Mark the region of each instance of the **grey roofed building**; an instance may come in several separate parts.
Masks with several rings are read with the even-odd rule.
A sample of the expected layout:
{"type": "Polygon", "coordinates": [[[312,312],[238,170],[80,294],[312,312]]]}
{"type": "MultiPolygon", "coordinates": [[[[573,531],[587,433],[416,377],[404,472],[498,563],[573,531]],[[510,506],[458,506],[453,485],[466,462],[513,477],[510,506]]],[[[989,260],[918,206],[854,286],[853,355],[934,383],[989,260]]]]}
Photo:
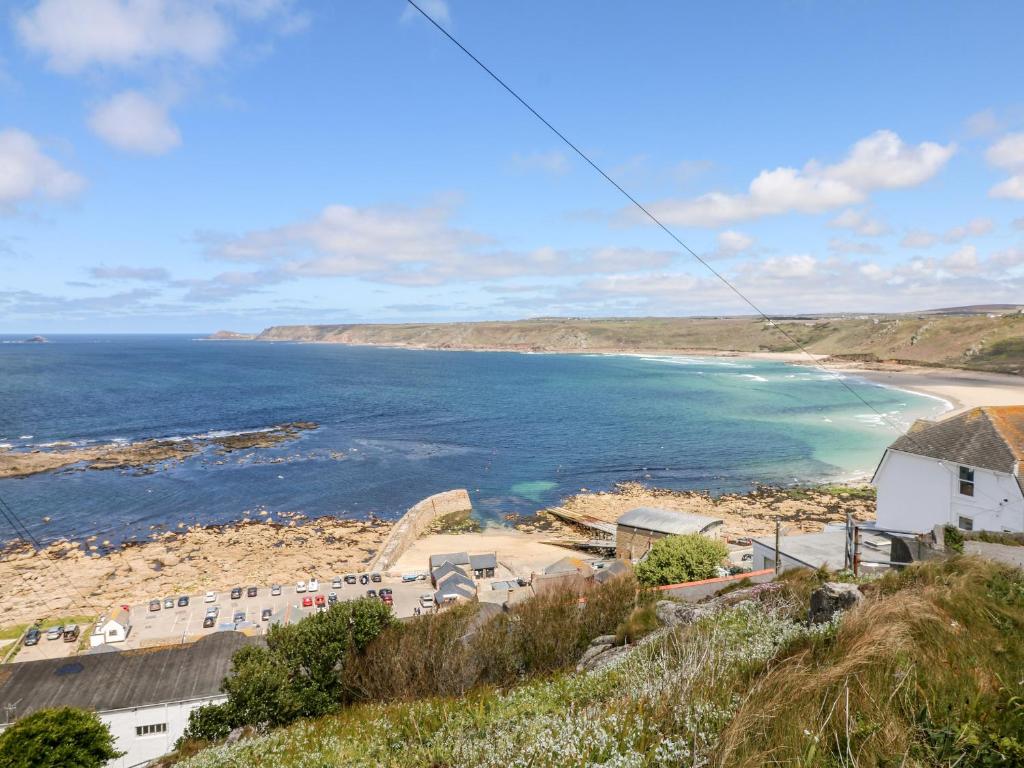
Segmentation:
{"type": "Polygon", "coordinates": [[[470,555],[470,569],[475,571],[482,570],[489,570],[493,571],[497,565],[496,553],[484,553],[480,554],[470,555]]]}
{"type": "Polygon", "coordinates": [[[594,579],[599,583],[603,583],[616,576],[628,573],[631,569],[628,563],[620,559],[616,559],[600,568],[595,568],[594,579]]]}
{"type": "Polygon", "coordinates": [[[581,558],[572,556],[566,556],[544,568],[544,575],[553,575],[575,573],[590,576],[593,570],[590,564],[581,558]]]}
{"type": "Polygon", "coordinates": [[[474,592],[475,593],[477,587],[475,582],[465,574],[453,572],[435,582],[438,589],[448,588],[455,585],[460,585],[474,592]]]}
{"type": "Polygon", "coordinates": [[[1024,473],[1019,471],[1024,462],[1024,406],[990,406],[974,408],[963,413],[937,421],[917,420],[906,433],[895,440],[888,449],[991,470],[1016,476],[1020,488],[1024,493],[1024,473]]]}
{"type": "Polygon", "coordinates": [[[229,670],[233,653],[242,647],[262,641],[241,634],[224,632],[214,634],[194,643],[159,649],[126,650],[10,664],[0,668],[0,703],[17,703],[17,717],[48,707],[71,706],[103,712],[215,696],[229,670]]]}
{"type": "Polygon", "coordinates": [[[705,533],[724,524],[720,519],[655,507],[638,507],[623,514],[617,521],[617,525],[622,526],[672,535],[695,533],[705,533]]]}
{"type": "Polygon", "coordinates": [[[453,565],[466,566],[470,565],[470,560],[469,555],[465,552],[441,554],[430,555],[429,559],[430,570],[432,570],[441,566],[446,562],[452,563],[453,565]]]}
{"type": "MultiPolygon", "coordinates": [[[[824,566],[836,570],[844,568],[847,537],[846,531],[841,528],[830,528],[820,532],[780,536],[779,547],[780,557],[776,554],[774,537],[761,537],[752,539],[753,550],[752,567],[755,571],[774,567],[776,558],[780,559],[782,570],[795,567],[805,567],[816,569],[824,566]]],[[[860,554],[862,564],[882,563],[890,561],[892,541],[884,536],[862,529],[860,554]]]]}
{"type": "Polygon", "coordinates": [[[468,578],[468,574],[460,566],[452,564],[451,562],[446,561],[431,572],[431,580],[435,585],[451,574],[457,574],[468,578]]]}

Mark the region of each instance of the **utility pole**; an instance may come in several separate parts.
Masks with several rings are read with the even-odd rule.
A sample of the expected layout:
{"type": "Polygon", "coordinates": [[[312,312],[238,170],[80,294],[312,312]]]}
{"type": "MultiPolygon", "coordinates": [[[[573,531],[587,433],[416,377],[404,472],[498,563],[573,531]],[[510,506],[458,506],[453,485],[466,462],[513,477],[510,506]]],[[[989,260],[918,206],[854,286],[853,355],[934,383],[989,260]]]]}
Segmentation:
{"type": "Polygon", "coordinates": [[[775,571],[776,577],[780,572],[781,561],[780,542],[780,532],[781,524],[779,519],[777,518],[775,522],[775,571]]]}

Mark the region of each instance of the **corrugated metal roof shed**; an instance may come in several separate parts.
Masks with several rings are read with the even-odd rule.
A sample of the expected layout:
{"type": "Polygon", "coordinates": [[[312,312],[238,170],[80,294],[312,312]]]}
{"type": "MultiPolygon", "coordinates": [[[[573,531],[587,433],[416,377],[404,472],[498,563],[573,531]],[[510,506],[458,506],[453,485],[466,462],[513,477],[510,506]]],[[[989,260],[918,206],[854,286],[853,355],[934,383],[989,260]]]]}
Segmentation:
{"type": "Polygon", "coordinates": [[[721,519],[687,513],[656,507],[639,507],[627,512],[618,519],[617,524],[648,531],[673,535],[696,533],[704,533],[723,524],[721,519]]]}

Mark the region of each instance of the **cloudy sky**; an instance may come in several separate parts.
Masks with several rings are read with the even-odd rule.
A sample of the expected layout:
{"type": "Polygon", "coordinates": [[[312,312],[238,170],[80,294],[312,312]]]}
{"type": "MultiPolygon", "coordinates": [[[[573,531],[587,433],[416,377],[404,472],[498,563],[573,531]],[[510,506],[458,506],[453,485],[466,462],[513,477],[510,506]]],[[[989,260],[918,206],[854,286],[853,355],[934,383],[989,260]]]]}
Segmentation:
{"type": "MultiPolygon", "coordinates": [[[[677,315],[749,312],[746,306],[626,201],[400,0],[6,0],[0,8],[0,332],[199,332],[224,328],[253,331],[275,323],[503,319],[545,315],[677,315]]],[[[713,266],[768,313],[911,310],[958,304],[1024,301],[1024,6],[1020,3],[592,2],[424,0],[424,6],[713,266]]]]}

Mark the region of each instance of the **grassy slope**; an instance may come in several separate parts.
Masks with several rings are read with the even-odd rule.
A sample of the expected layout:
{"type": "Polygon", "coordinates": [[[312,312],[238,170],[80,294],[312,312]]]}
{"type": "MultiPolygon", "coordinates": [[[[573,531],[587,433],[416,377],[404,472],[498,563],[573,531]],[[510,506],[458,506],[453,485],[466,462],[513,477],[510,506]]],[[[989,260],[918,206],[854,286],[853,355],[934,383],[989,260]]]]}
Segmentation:
{"type": "Polygon", "coordinates": [[[563,674],[524,683],[507,691],[479,690],[460,698],[353,706],[335,715],[241,742],[209,749],[180,764],[180,768],[224,768],[241,765],[263,768],[325,768],[329,766],[491,766],[500,768],[596,765],[608,767],[698,765],[721,766],[949,766],[1018,765],[1024,758],[1024,689],[1024,575],[974,558],[915,567],[872,584],[864,604],[834,622],[809,629],[794,618],[802,615],[814,576],[807,572],[786,581],[787,586],[688,627],[663,634],[608,670],[587,674],[563,674]]]}
{"type": "MultiPolygon", "coordinates": [[[[793,351],[795,346],[775,329],[755,318],[609,318],[605,319],[541,319],[505,322],[369,325],[279,326],[268,328],[258,337],[265,340],[296,340],[463,349],[505,349],[517,351],[649,351],[696,350],[752,352],[761,351],[793,351]]],[[[1024,373],[1024,315],[978,316],[893,315],[881,317],[778,321],[790,336],[814,353],[1016,373],[1024,373]]]]}

